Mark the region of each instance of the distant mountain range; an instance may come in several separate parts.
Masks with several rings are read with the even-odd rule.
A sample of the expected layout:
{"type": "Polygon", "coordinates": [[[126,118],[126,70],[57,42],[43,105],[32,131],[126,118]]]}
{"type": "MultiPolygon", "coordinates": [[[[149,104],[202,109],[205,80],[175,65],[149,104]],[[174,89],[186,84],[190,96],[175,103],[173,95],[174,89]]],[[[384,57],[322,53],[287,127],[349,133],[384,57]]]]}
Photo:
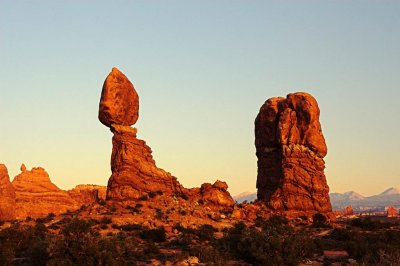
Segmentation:
{"type": "MultiPolygon", "coordinates": [[[[351,205],[355,211],[366,211],[371,210],[375,211],[384,210],[388,206],[393,206],[400,209],[400,187],[391,187],[379,194],[367,197],[364,196],[354,191],[350,191],[343,193],[330,193],[330,198],[333,210],[342,210],[348,206],[351,205]]],[[[245,201],[249,202],[254,201],[257,197],[257,193],[245,192],[240,194],[233,197],[236,202],[241,203],[245,201]]]]}
{"type": "Polygon", "coordinates": [[[234,196],[233,197],[233,198],[236,202],[241,203],[245,201],[250,202],[254,201],[257,197],[257,193],[249,192],[244,192],[234,196]]]}

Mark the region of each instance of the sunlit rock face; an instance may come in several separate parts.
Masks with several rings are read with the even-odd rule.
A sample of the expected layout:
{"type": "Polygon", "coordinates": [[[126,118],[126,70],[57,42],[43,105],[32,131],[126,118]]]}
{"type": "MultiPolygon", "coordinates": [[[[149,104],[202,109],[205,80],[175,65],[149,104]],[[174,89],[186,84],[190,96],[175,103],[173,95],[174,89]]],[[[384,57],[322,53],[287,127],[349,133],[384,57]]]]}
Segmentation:
{"type": "Polygon", "coordinates": [[[7,168],[4,164],[0,164],[0,220],[11,220],[15,219],[15,192],[13,187],[10,181],[7,168]]]}
{"type": "Polygon", "coordinates": [[[319,120],[320,111],[316,100],[308,93],[300,92],[287,95],[287,98],[270,98],[263,104],[255,121],[255,138],[256,154],[258,158],[257,195],[258,200],[264,201],[274,210],[312,211],[325,213],[332,211],[329,196],[329,190],[324,173],[325,163],[323,159],[327,153],[327,148],[319,120]]]}
{"type": "Polygon", "coordinates": [[[37,218],[46,216],[50,213],[58,214],[78,209],[83,205],[90,205],[98,202],[102,193],[104,194],[105,188],[100,186],[83,185],[79,185],[75,188],[69,191],[65,191],[57,187],[51,180],[44,168],[36,167],[29,170],[26,169],[25,165],[21,165],[21,173],[14,178],[12,185],[15,191],[15,203],[14,207],[16,219],[25,219],[26,217],[37,218]]]}
{"type": "Polygon", "coordinates": [[[90,205],[90,204],[99,202],[100,200],[104,201],[106,196],[106,188],[105,186],[93,185],[77,185],[76,187],[72,189],[67,191],[72,198],[76,201],[82,205],[90,205]]]}
{"type": "Polygon", "coordinates": [[[109,127],[113,124],[128,126],[135,124],[138,119],[139,113],[139,97],[133,85],[123,73],[116,68],[113,68],[111,73],[109,74],[104,82],[99,107],[99,118],[100,122],[109,127]]]}
{"type": "Polygon", "coordinates": [[[21,167],[21,173],[15,177],[12,183],[16,193],[16,219],[23,219],[27,217],[37,218],[45,216],[49,213],[53,213],[58,214],[70,210],[78,209],[80,206],[77,202],[73,200],[67,192],[60,189],[54,184],[52,183],[48,174],[43,168],[39,167],[33,168],[30,170],[26,170],[26,168],[23,164],[21,167]]]}
{"type": "Polygon", "coordinates": [[[145,141],[136,138],[137,129],[129,127],[137,121],[138,117],[139,105],[138,96],[131,82],[117,69],[113,67],[112,71],[105,80],[100,101],[99,114],[99,119],[102,123],[110,128],[113,133],[113,147],[111,161],[112,176],[109,179],[106,198],[110,200],[123,201],[136,200],[150,192],[155,192],[160,191],[174,193],[182,193],[182,187],[176,179],[169,173],[157,167],[153,159],[150,147],[146,145],[145,141]]]}

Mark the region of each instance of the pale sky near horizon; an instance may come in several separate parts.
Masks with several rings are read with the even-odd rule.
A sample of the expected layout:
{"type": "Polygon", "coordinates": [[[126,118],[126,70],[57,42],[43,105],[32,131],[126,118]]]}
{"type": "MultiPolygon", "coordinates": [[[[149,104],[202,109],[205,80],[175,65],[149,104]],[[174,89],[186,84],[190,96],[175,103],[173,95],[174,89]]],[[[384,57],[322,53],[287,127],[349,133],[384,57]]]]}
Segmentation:
{"type": "Polygon", "coordinates": [[[299,91],[307,91],[315,96],[321,109],[321,123],[328,147],[326,174],[331,193],[353,190],[365,195],[377,194],[389,187],[400,186],[400,103],[400,1],[87,1],[20,1],[0,0],[0,163],[6,163],[12,180],[23,162],[27,167],[42,166],[48,171],[53,182],[65,190],[80,184],[106,184],[110,174],[111,132],[97,120],[98,104],[103,82],[113,66],[118,67],[134,84],[140,98],[140,117],[137,125],[139,138],[144,139],[151,148],[158,166],[172,173],[187,188],[218,179],[226,181],[232,194],[255,190],[257,172],[254,139],[254,120],[265,99],[299,91]]]}

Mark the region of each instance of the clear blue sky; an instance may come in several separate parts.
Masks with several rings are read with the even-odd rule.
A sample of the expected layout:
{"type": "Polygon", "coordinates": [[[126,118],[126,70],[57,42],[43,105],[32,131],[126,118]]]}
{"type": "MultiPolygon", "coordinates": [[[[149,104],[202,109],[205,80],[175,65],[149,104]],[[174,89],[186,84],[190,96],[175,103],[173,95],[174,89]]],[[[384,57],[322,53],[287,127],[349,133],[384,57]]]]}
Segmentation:
{"type": "Polygon", "coordinates": [[[188,188],[219,179],[227,181],[233,194],[245,191],[255,191],[256,173],[256,160],[254,144],[254,120],[260,107],[267,98],[305,90],[315,96],[320,105],[322,126],[329,150],[326,160],[326,173],[332,193],[354,190],[367,195],[378,193],[391,186],[400,186],[399,162],[400,156],[400,1],[24,1],[1,0],[0,8],[0,161],[6,164],[12,178],[18,173],[20,164],[45,167],[54,182],[63,189],[84,183],[106,184],[110,174],[111,132],[97,120],[98,104],[103,81],[114,65],[124,72],[134,84],[140,96],[140,117],[137,125],[138,137],[147,141],[159,166],[171,172],[188,188]]]}

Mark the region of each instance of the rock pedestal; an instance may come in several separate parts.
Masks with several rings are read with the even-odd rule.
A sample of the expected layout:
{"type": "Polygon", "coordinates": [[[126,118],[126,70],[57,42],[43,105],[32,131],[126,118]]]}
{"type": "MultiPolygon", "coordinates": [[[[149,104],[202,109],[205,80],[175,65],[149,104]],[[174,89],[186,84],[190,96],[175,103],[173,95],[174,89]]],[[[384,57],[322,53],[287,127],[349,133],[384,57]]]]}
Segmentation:
{"type": "Polygon", "coordinates": [[[112,175],[109,180],[107,191],[107,199],[112,200],[135,200],[152,192],[156,192],[160,191],[164,193],[182,193],[182,188],[178,181],[169,173],[157,167],[151,153],[153,151],[146,145],[145,141],[136,138],[136,129],[131,127],[114,125],[110,128],[114,134],[112,142],[113,146],[111,162],[112,175]]]}
{"type": "Polygon", "coordinates": [[[107,188],[107,200],[121,201],[128,202],[131,200],[136,200],[146,195],[151,192],[176,193],[182,193],[182,187],[176,179],[169,173],[157,167],[151,154],[152,152],[143,140],[137,139],[136,134],[138,129],[129,127],[138,120],[139,103],[138,96],[132,84],[125,75],[121,73],[118,69],[113,68],[111,73],[107,77],[103,86],[99,107],[99,119],[102,123],[110,128],[113,133],[113,146],[111,162],[112,175],[109,180],[107,188]]]}
{"type": "Polygon", "coordinates": [[[319,118],[320,111],[317,102],[309,93],[293,93],[284,98],[271,98],[264,103],[255,121],[255,138],[256,154],[258,158],[257,195],[258,200],[265,201],[273,210],[292,211],[309,211],[326,213],[332,211],[329,197],[329,190],[324,173],[325,163],[323,159],[327,153],[327,147],[321,129],[319,118]]]}

